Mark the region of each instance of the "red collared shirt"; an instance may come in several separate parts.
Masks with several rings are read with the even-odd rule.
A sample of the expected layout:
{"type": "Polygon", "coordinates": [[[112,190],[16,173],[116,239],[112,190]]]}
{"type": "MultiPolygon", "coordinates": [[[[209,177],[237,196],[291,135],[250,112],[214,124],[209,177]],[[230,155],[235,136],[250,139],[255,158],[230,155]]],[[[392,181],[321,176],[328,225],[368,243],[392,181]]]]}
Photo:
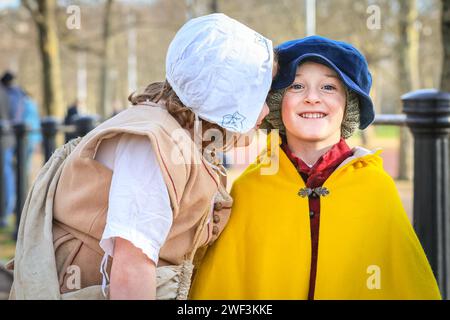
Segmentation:
{"type": "MultiPolygon", "coordinates": [[[[318,160],[311,168],[302,160],[296,156],[289,148],[284,138],[281,147],[293,164],[305,182],[307,188],[314,188],[321,187],[328,178],[344,160],[353,155],[353,151],[348,146],[343,138],[328,151],[318,159],[318,160]]],[[[310,281],[308,299],[313,301],[314,297],[315,285],[317,267],[318,251],[319,234],[320,216],[320,198],[313,195],[309,195],[310,222],[312,253],[310,275],[310,281]]]]}

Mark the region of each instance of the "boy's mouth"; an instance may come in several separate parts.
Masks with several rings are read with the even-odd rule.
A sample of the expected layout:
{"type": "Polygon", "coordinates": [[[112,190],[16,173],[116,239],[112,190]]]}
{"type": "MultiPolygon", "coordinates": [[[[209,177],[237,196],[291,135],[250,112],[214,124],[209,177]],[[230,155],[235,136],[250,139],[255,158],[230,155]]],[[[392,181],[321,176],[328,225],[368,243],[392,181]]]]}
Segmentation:
{"type": "Polygon", "coordinates": [[[327,114],[320,112],[302,112],[304,113],[299,113],[298,115],[303,118],[308,119],[319,119],[323,118],[327,116],[327,114]]]}

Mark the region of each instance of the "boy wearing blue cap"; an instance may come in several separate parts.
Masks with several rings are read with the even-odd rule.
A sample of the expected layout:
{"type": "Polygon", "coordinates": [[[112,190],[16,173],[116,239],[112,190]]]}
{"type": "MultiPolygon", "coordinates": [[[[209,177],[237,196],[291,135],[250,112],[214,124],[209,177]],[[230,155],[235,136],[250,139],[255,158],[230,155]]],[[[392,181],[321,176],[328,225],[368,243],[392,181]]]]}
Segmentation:
{"type": "Polygon", "coordinates": [[[278,47],[279,72],[272,85],[272,91],[268,98],[270,113],[266,118],[266,128],[280,130],[280,146],[269,143],[268,150],[237,179],[232,190],[234,201],[230,220],[221,237],[208,251],[192,285],[191,298],[200,299],[440,299],[440,293],[428,261],[403,208],[393,180],[383,169],[379,150],[374,152],[358,147],[351,149],[345,142],[357,128],[364,129],[374,120],[374,111],[370,97],[371,77],[365,57],[350,44],[315,36],[287,42],[278,47]],[[261,169],[273,161],[279,162],[279,170],[273,175],[263,175],[261,169]]]}

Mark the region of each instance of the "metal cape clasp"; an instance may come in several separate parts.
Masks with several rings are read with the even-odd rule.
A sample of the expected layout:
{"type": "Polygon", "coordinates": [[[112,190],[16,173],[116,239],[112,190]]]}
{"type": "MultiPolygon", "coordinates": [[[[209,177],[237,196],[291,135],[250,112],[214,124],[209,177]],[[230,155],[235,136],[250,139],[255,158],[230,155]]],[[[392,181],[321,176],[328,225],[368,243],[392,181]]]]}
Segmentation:
{"type": "Polygon", "coordinates": [[[331,193],[329,191],[327,188],[323,187],[318,187],[316,188],[301,188],[299,192],[298,193],[299,196],[303,198],[311,196],[314,197],[318,197],[322,196],[324,197],[331,193]]]}

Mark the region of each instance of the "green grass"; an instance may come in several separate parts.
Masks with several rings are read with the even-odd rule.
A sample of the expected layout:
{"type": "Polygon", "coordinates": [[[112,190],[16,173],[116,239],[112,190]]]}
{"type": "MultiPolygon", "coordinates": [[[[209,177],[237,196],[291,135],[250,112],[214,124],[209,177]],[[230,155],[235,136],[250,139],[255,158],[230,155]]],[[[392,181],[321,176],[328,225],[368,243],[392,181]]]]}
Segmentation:
{"type": "MultiPolygon", "coordinates": [[[[375,136],[376,138],[387,139],[395,139],[399,138],[400,127],[396,126],[386,125],[376,125],[378,126],[374,126],[375,136]]],[[[355,138],[360,138],[361,136],[361,132],[363,131],[357,130],[356,130],[353,136],[355,138]]]]}
{"type": "Polygon", "coordinates": [[[9,225],[5,228],[0,228],[0,263],[4,264],[5,263],[14,257],[15,247],[15,240],[13,240],[13,235],[15,228],[15,224],[14,217],[11,217],[11,219],[9,225]]]}
{"type": "Polygon", "coordinates": [[[377,137],[384,138],[398,138],[400,130],[401,129],[397,126],[383,126],[377,125],[379,126],[375,126],[375,132],[377,137]]]}

